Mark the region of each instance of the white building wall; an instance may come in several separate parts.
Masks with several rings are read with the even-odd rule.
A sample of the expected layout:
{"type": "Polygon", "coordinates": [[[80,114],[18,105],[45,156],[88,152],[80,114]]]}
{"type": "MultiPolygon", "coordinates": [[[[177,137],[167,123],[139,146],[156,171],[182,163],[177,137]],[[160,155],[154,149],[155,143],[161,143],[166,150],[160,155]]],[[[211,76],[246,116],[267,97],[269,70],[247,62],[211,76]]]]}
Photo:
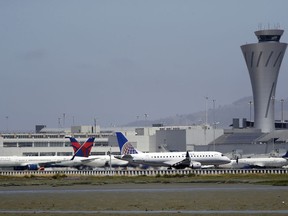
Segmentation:
{"type": "MultiPolygon", "coordinates": [[[[116,154],[120,152],[114,132],[118,131],[123,132],[129,141],[139,150],[145,152],[158,152],[165,151],[165,146],[168,150],[179,151],[193,150],[195,145],[202,145],[207,144],[213,141],[214,135],[213,129],[209,128],[204,133],[204,129],[200,126],[175,126],[171,127],[155,127],[133,128],[132,127],[126,128],[109,128],[104,130],[97,134],[95,141],[96,145],[92,149],[92,155],[105,154],[109,151],[116,154]]],[[[55,154],[64,153],[72,155],[73,151],[68,138],[65,138],[65,134],[9,134],[0,136],[0,156],[9,156],[14,155],[21,156],[30,153],[41,155],[46,153],[50,154],[51,152],[55,154]],[[16,147],[5,147],[8,143],[16,143],[16,147]],[[25,143],[27,143],[32,146],[25,146],[25,143]],[[43,143],[43,147],[39,147],[41,143],[43,143]],[[5,146],[2,145],[5,141],[5,146]],[[36,145],[38,143],[38,148],[36,145]]],[[[81,133],[83,134],[76,134],[70,133],[69,135],[75,136],[80,143],[85,142],[88,136],[95,136],[95,134],[81,133]]],[[[215,138],[220,137],[223,133],[222,128],[215,130],[215,138]]]]}
{"type": "Polygon", "coordinates": [[[187,146],[187,150],[194,150],[194,146],[202,145],[206,145],[212,142],[213,142],[213,140],[218,138],[219,137],[224,134],[224,130],[222,129],[213,129],[213,127],[209,126],[206,127],[206,128],[203,126],[190,126],[192,127],[187,127],[186,131],[187,135],[186,142],[187,146]]]}

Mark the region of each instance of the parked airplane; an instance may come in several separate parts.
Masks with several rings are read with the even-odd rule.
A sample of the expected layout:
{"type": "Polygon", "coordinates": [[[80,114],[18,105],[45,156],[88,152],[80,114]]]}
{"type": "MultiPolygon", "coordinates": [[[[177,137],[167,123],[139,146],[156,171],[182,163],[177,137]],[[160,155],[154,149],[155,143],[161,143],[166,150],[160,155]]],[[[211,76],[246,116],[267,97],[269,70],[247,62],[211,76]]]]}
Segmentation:
{"type": "MultiPolygon", "coordinates": [[[[114,155],[107,155],[89,156],[92,148],[94,139],[92,143],[88,142],[85,143],[81,146],[77,140],[73,137],[66,137],[69,138],[72,145],[74,149],[74,155],[71,160],[71,164],[75,159],[77,164],[79,163],[83,166],[90,167],[90,168],[101,167],[110,167],[110,163],[112,167],[118,167],[127,166],[129,162],[121,160],[117,158],[116,159],[114,155]]],[[[69,166],[69,162],[65,163],[69,166]]]]}
{"type": "Polygon", "coordinates": [[[123,160],[126,160],[133,164],[142,164],[159,167],[163,166],[164,167],[168,167],[168,169],[174,168],[177,169],[182,169],[187,167],[192,168],[201,168],[202,166],[211,165],[217,166],[221,164],[225,164],[230,162],[230,159],[219,152],[211,151],[203,151],[199,152],[195,151],[191,152],[187,151],[188,152],[174,152],[148,153],[144,153],[134,148],[131,144],[121,132],[116,132],[116,134],[121,154],[120,158],[123,160]]]}
{"type": "Polygon", "coordinates": [[[79,144],[72,143],[73,149],[74,147],[75,154],[73,157],[77,158],[76,159],[72,161],[70,156],[1,156],[0,159],[0,167],[2,168],[6,167],[10,167],[14,169],[15,170],[26,170],[24,169],[32,170],[36,170],[43,169],[46,167],[73,166],[77,166],[81,165],[81,157],[82,157],[90,153],[92,147],[91,142],[93,146],[93,143],[95,138],[89,138],[82,146],[78,143],[79,144]],[[90,148],[85,147],[87,146],[91,146],[90,148]]]}
{"type": "Polygon", "coordinates": [[[234,160],[231,160],[231,162],[227,164],[221,165],[218,167],[223,168],[280,168],[288,165],[288,152],[287,150],[286,154],[281,157],[266,157],[242,158],[238,158],[234,160]]]}

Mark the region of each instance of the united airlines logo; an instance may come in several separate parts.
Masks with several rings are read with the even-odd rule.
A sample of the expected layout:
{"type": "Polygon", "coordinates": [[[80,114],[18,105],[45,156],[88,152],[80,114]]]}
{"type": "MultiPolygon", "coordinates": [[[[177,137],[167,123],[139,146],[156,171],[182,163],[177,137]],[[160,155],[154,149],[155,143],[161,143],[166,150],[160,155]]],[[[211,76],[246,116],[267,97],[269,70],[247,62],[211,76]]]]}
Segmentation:
{"type": "Polygon", "coordinates": [[[131,144],[132,143],[127,142],[123,145],[121,153],[122,155],[133,154],[137,154],[137,152],[131,144]]]}

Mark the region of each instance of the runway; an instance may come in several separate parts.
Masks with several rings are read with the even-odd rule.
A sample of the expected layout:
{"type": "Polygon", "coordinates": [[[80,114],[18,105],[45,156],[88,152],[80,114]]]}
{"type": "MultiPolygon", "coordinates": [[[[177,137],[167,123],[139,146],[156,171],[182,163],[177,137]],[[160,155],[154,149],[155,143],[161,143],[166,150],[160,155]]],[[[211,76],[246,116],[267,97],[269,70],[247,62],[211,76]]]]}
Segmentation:
{"type": "Polygon", "coordinates": [[[59,214],[57,215],[66,214],[87,215],[91,214],[93,215],[97,214],[112,215],[110,214],[117,215],[164,215],[171,214],[175,215],[179,214],[183,215],[187,214],[200,215],[216,215],[214,214],[221,215],[265,215],[286,215],[288,214],[288,210],[237,210],[239,211],[231,210],[200,210],[196,211],[192,210],[177,210],[149,211],[108,211],[110,210],[102,211],[62,211],[64,210],[58,211],[49,210],[43,211],[42,210],[36,211],[31,210],[21,211],[4,211],[0,210],[0,214],[34,214],[42,214],[40,215],[47,214],[54,214],[52,215],[59,214]]]}
{"type": "Polygon", "coordinates": [[[288,187],[284,187],[246,184],[204,184],[194,183],[146,184],[130,184],[81,185],[55,187],[47,186],[44,187],[40,186],[0,187],[0,215],[11,215],[18,214],[27,215],[31,214],[52,215],[62,215],[66,214],[73,215],[144,215],[150,214],[155,215],[183,215],[187,214],[200,215],[288,215],[288,187]]]}
{"type": "Polygon", "coordinates": [[[252,190],[256,192],[261,191],[288,191],[288,187],[284,186],[277,186],[245,184],[227,184],[195,183],[191,184],[187,183],[157,184],[159,183],[151,184],[133,184],[124,184],[96,185],[89,185],[83,186],[79,185],[71,186],[52,187],[46,186],[42,187],[38,186],[10,187],[0,188],[0,195],[9,194],[36,194],[46,194],[53,193],[51,194],[85,193],[89,194],[90,193],[169,193],[176,192],[180,193],[187,192],[191,193],[198,192],[226,192],[237,193],[240,191],[250,191],[252,190]]]}

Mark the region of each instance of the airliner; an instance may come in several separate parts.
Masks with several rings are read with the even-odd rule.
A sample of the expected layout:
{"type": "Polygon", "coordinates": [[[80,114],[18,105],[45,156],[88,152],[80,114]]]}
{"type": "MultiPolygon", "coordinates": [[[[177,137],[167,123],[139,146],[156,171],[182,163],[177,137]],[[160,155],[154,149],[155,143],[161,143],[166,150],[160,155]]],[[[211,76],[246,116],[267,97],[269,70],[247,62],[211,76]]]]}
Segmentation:
{"type": "Polygon", "coordinates": [[[190,168],[194,169],[198,169],[204,166],[212,165],[217,166],[222,164],[226,164],[230,162],[230,159],[219,152],[213,151],[208,151],[178,152],[144,153],[134,148],[124,135],[120,132],[116,132],[116,134],[121,154],[120,159],[128,161],[133,164],[143,164],[151,166],[160,167],[168,167],[169,170],[173,168],[178,169],[190,168]]]}
{"type": "Polygon", "coordinates": [[[80,169],[84,167],[105,167],[110,166],[110,160],[112,167],[117,167],[126,166],[129,162],[115,158],[114,155],[109,156],[109,155],[90,156],[91,149],[92,149],[95,137],[91,137],[87,139],[88,140],[81,145],[74,137],[65,137],[70,139],[71,145],[74,149],[74,153],[73,157],[69,156],[0,156],[0,167],[4,168],[5,167],[11,167],[15,170],[42,170],[48,167],[75,167],[80,169]]]}
{"type": "Polygon", "coordinates": [[[1,156],[0,159],[0,167],[4,168],[5,167],[11,167],[15,170],[37,170],[42,169],[42,171],[45,167],[66,166],[77,166],[81,165],[81,158],[86,156],[84,155],[90,152],[95,138],[93,137],[89,138],[86,142],[81,145],[78,143],[79,144],[72,143],[75,153],[73,157],[77,158],[75,160],[71,160],[71,156],[1,156]],[[87,146],[91,146],[90,148],[88,147],[87,149],[87,146]]]}
{"type": "Polygon", "coordinates": [[[234,160],[231,160],[231,162],[227,164],[218,166],[221,168],[281,168],[288,165],[288,152],[287,150],[286,154],[281,157],[268,157],[242,158],[238,158],[234,160]]]}

